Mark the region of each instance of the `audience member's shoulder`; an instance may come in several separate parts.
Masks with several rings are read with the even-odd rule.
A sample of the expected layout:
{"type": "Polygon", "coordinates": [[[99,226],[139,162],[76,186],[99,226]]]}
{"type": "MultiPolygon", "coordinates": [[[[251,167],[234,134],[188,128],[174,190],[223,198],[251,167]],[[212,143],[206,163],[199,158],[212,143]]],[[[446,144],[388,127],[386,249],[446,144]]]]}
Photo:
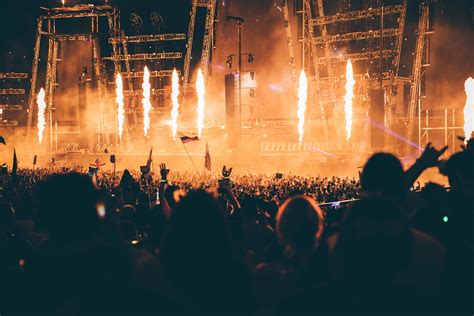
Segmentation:
{"type": "Polygon", "coordinates": [[[433,257],[436,259],[443,260],[446,250],[444,246],[435,238],[423,232],[416,229],[412,229],[412,233],[414,238],[414,249],[416,253],[420,255],[433,257]]]}

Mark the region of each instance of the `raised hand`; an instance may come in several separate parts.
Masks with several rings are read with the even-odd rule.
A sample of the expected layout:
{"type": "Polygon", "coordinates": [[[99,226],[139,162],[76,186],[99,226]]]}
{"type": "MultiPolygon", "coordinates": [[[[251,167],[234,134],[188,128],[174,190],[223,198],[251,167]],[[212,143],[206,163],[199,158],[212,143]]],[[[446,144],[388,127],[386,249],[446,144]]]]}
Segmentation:
{"type": "Polygon", "coordinates": [[[430,141],[426,146],[424,151],[418,160],[418,162],[422,164],[425,168],[436,167],[439,163],[439,159],[444,153],[447,150],[448,146],[445,146],[439,150],[432,146],[430,141]]]}
{"type": "Polygon", "coordinates": [[[160,173],[162,180],[166,180],[168,175],[170,171],[171,170],[166,168],[166,164],[162,163],[159,165],[160,169],[160,173]]]}

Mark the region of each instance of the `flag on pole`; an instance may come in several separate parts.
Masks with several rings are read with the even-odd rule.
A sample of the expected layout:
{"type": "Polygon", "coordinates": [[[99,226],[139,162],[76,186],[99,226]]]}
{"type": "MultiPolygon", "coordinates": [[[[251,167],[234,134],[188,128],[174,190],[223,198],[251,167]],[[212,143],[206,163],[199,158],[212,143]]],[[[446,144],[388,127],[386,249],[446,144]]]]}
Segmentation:
{"type": "Polygon", "coordinates": [[[11,176],[12,180],[15,180],[17,175],[18,162],[16,154],[16,150],[14,147],[13,163],[12,167],[12,171],[11,176]]]}
{"type": "Polygon", "coordinates": [[[205,160],[204,167],[209,171],[211,171],[212,167],[211,157],[210,155],[208,143],[206,143],[205,160]]]}
{"type": "Polygon", "coordinates": [[[198,136],[193,136],[181,135],[180,133],[180,138],[183,144],[186,144],[190,142],[197,141],[199,140],[198,136]]]}

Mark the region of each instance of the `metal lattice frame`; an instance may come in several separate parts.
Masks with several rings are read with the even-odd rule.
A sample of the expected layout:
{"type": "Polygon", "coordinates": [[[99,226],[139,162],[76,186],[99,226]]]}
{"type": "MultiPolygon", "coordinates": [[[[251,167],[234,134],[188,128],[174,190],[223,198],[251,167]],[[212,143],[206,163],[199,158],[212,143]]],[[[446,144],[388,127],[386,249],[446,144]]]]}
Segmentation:
{"type": "MultiPolygon", "coordinates": [[[[423,66],[422,64],[424,48],[429,16],[429,4],[425,3],[421,3],[421,12],[417,32],[417,37],[415,53],[415,57],[413,65],[412,76],[413,80],[411,86],[410,93],[410,97],[407,114],[408,119],[405,132],[405,139],[409,140],[413,140],[413,137],[415,129],[416,114],[417,107],[420,108],[420,89],[422,70],[423,66]]],[[[405,146],[405,152],[408,156],[411,152],[411,148],[407,143],[405,146]]]]}
{"type": "MultiPolygon", "coordinates": [[[[34,57],[32,65],[31,84],[29,99],[29,107],[27,123],[27,127],[28,135],[30,135],[33,124],[33,115],[35,111],[39,62],[41,43],[43,36],[47,38],[48,44],[48,49],[45,86],[47,109],[48,116],[46,121],[49,127],[51,147],[53,151],[52,138],[53,131],[52,122],[52,116],[54,109],[54,94],[57,83],[57,69],[59,49],[59,43],[64,41],[79,40],[92,40],[93,54],[93,67],[98,88],[99,118],[103,119],[105,90],[105,74],[102,62],[101,50],[99,38],[99,17],[107,17],[109,21],[110,34],[117,34],[116,28],[119,12],[108,5],[79,5],[71,7],[55,8],[50,9],[42,8],[48,12],[38,18],[35,47],[34,48],[34,57]],[[56,32],[56,21],[59,19],[81,19],[90,17],[91,23],[90,33],[84,34],[60,34],[56,32]]],[[[99,135],[101,132],[102,122],[99,122],[99,135]]]]}
{"type": "Polygon", "coordinates": [[[215,11],[216,9],[216,0],[192,0],[192,5],[190,15],[190,21],[188,27],[188,38],[186,47],[186,51],[183,74],[183,82],[186,88],[189,85],[192,54],[196,21],[196,16],[198,7],[206,8],[206,19],[204,27],[204,34],[201,58],[201,67],[203,71],[204,78],[207,78],[209,71],[209,64],[212,48],[212,44],[214,37],[215,11]]]}

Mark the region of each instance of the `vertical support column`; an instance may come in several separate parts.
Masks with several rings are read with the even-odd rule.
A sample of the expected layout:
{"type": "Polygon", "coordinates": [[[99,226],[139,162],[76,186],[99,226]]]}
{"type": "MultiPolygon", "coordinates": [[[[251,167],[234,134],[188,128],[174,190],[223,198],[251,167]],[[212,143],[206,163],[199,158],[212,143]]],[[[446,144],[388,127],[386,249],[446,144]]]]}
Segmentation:
{"type": "Polygon", "coordinates": [[[192,8],[190,14],[190,20],[188,28],[188,40],[186,46],[186,50],[187,50],[184,63],[183,81],[184,89],[185,87],[183,96],[185,96],[187,85],[188,87],[189,80],[190,66],[192,55],[193,40],[194,36],[195,23],[197,8],[197,1],[199,0],[192,0],[192,8]]]}
{"type": "Polygon", "coordinates": [[[32,124],[36,98],[36,89],[38,69],[40,50],[41,38],[43,18],[39,16],[37,24],[37,29],[36,40],[34,48],[34,55],[32,64],[31,83],[30,91],[29,96],[29,103],[27,123],[27,132],[28,138],[31,133],[32,124]]]}
{"type": "Polygon", "coordinates": [[[53,89],[53,82],[52,78],[53,64],[55,63],[54,58],[54,37],[52,25],[52,19],[48,17],[48,48],[47,65],[45,87],[46,96],[46,100],[48,111],[48,120],[47,124],[50,130],[50,153],[52,156],[53,148],[51,143],[52,137],[52,119],[53,89]]]}

